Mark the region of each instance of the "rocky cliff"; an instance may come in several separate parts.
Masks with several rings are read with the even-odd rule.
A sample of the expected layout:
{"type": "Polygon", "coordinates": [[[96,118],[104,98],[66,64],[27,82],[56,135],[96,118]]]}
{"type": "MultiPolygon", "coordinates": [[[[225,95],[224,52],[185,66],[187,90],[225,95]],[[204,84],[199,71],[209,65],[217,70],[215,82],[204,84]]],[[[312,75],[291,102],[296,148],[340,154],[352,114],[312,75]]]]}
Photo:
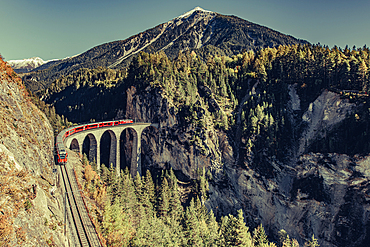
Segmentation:
{"type": "Polygon", "coordinates": [[[290,88],[289,108],[295,123],[295,128],[300,138],[292,141],[289,160],[285,163],[270,158],[271,169],[275,170],[276,176],[269,179],[248,163],[243,168],[236,164],[237,150],[229,132],[214,128],[212,120],[207,118],[207,108],[197,110],[197,114],[203,114],[207,124],[202,128],[187,123],[184,117],[191,113],[178,110],[163,90],[150,88],[138,93],[133,86],[127,92],[127,109],[126,116],[140,121],[160,123],[160,131],[146,134],[143,141],[143,162],[145,167],[165,168],[172,167],[177,173],[179,179],[196,179],[196,171],[204,167],[212,172],[209,195],[206,205],[218,216],[234,213],[242,207],[248,225],[252,228],[262,223],[270,237],[278,239],[278,232],[284,228],[291,237],[298,239],[301,244],[310,239],[313,234],[319,239],[320,246],[367,246],[370,240],[369,216],[370,212],[370,171],[370,156],[351,156],[344,154],[330,153],[326,154],[309,152],[309,147],[314,140],[323,137],[339,124],[359,106],[333,92],[325,91],[304,110],[294,87],[290,88]],[[190,143],[195,135],[199,137],[200,146],[190,143]]]}
{"type": "Polygon", "coordinates": [[[7,64],[1,58],[0,63],[0,189],[0,245],[5,246],[62,246],[64,242],[63,233],[63,218],[61,208],[62,202],[60,197],[56,191],[55,174],[52,170],[53,164],[53,131],[45,115],[33,104],[21,80],[7,64]]]}

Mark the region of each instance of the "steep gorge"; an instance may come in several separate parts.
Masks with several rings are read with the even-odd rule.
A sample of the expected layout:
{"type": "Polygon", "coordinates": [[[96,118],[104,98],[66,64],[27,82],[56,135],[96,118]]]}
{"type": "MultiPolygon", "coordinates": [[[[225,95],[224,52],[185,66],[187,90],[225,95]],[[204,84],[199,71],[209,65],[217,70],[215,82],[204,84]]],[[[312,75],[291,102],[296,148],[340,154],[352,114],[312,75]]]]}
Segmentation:
{"type": "Polygon", "coordinates": [[[127,70],[85,69],[55,81],[42,96],[45,101],[55,106],[57,111],[73,121],[88,121],[95,115],[97,120],[129,118],[139,121],[159,123],[159,131],[149,130],[143,137],[143,168],[148,169],[174,169],[179,180],[185,183],[196,178],[198,170],[205,168],[208,173],[210,187],[205,204],[219,217],[231,213],[235,215],[238,209],[243,209],[247,225],[253,228],[262,223],[271,239],[277,240],[279,231],[283,229],[302,244],[315,235],[321,246],[366,246],[369,234],[368,182],[369,122],[368,77],[363,77],[359,66],[351,65],[349,73],[346,69],[348,60],[368,61],[368,49],[344,52],[319,46],[303,46],[295,45],[244,53],[231,57],[209,57],[205,62],[193,51],[179,54],[178,58],[171,60],[163,53],[155,54],[142,53],[134,59],[127,70]],[[331,63],[331,67],[322,66],[331,63]]]}
{"type": "MultiPolygon", "coordinates": [[[[349,156],[344,154],[332,154],[309,153],[302,146],[296,154],[293,146],[291,161],[287,163],[271,160],[278,174],[273,178],[267,178],[260,174],[258,170],[248,167],[242,168],[236,164],[237,149],[232,144],[229,133],[209,127],[197,133],[202,139],[208,152],[202,153],[187,142],[198,130],[190,126],[183,126],[180,115],[166,98],[156,89],[137,94],[132,88],[128,93],[130,108],[127,109],[126,116],[146,122],[160,122],[159,142],[154,142],[152,138],[145,140],[144,163],[149,169],[152,167],[165,169],[171,166],[175,171],[179,171],[189,178],[195,178],[197,169],[205,168],[212,172],[213,177],[210,183],[209,199],[205,203],[219,217],[230,213],[235,214],[238,209],[243,208],[248,227],[255,228],[262,222],[269,236],[277,237],[279,230],[285,229],[291,237],[298,239],[301,244],[308,241],[313,234],[318,238],[321,246],[366,246],[369,240],[369,229],[370,197],[369,193],[370,157],[349,156]]],[[[299,141],[305,140],[309,145],[314,137],[305,138],[313,128],[321,134],[322,130],[330,131],[330,127],[344,120],[343,116],[357,106],[347,100],[341,100],[338,94],[324,91],[303,114],[300,124],[309,122],[299,141]]]]}

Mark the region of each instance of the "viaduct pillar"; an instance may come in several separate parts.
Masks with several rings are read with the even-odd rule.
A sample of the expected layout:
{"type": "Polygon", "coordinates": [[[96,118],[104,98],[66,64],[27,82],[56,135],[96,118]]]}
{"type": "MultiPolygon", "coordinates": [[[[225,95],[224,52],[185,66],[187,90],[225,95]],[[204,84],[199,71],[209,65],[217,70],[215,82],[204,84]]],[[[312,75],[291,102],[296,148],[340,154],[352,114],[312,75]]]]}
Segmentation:
{"type": "Polygon", "coordinates": [[[69,148],[73,139],[76,139],[78,143],[81,155],[83,151],[83,143],[86,137],[89,137],[90,141],[90,158],[94,148],[96,151],[96,161],[98,171],[101,167],[100,150],[100,145],[101,139],[104,133],[108,130],[111,137],[111,144],[109,158],[109,162],[108,167],[111,163],[115,164],[116,168],[117,175],[119,175],[121,166],[120,161],[121,158],[120,137],[123,131],[127,128],[131,128],[137,133],[133,140],[133,144],[131,161],[131,165],[130,172],[132,177],[135,177],[138,172],[141,177],[142,174],[141,145],[141,139],[143,130],[147,127],[152,126],[158,129],[158,124],[146,123],[134,123],[136,124],[124,125],[120,126],[106,127],[95,129],[85,130],[67,137],[65,141],[65,145],[69,148]]]}

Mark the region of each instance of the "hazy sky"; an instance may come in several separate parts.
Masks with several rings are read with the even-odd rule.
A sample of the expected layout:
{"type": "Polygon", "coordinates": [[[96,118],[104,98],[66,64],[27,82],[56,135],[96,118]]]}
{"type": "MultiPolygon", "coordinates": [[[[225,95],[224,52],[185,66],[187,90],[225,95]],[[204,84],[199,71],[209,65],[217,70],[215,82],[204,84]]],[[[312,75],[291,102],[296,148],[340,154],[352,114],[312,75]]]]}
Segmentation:
{"type": "Polygon", "coordinates": [[[172,1],[162,0],[157,1],[141,0],[62,0],[0,0],[0,54],[7,60],[20,59],[38,56],[45,60],[67,57],[82,53],[97,45],[116,40],[122,40],[172,19],[198,6],[204,9],[227,15],[234,15],[246,20],[262,25],[297,38],[304,39],[314,44],[320,43],[332,47],[336,45],[343,48],[347,45],[352,48],[355,44],[357,48],[370,44],[370,33],[369,29],[370,19],[370,0],[313,0],[309,1],[289,0],[191,0],[172,1]]]}

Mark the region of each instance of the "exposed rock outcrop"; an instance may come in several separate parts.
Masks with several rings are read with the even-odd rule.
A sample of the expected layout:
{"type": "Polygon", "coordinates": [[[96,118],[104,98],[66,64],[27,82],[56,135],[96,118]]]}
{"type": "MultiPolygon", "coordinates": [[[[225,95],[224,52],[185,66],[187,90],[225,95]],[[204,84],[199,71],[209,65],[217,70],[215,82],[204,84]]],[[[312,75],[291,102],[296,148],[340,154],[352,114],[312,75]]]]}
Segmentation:
{"type": "Polygon", "coordinates": [[[309,107],[302,117],[303,123],[307,124],[307,127],[300,139],[299,148],[298,154],[302,154],[306,149],[310,142],[316,138],[322,138],[326,132],[329,132],[332,127],[337,124],[344,120],[351,111],[355,108],[355,104],[348,101],[348,99],[341,99],[339,94],[325,90],[314,102],[310,103],[309,107]]]}
{"type": "MultiPolygon", "coordinates": [[[[137,121],[150,122],[159,123],[160,128],[158,133],[153,129],[147,131],[152,131],[153,135],[144,135],[143,140],[143,147],[149,155],[143,157],[144,164],[153,164],[158,168],[167,168],[170,166],[175,170],[180,171],[190,178],[194,178],[198,169],[205,167],[219,171],[221,164],[221,158],[220,147],[223,143],[226,136],[224,133],[219,133],[212,128],[206,129],[194,128],[192,124],[186,124],[185,117],[189,114],[188,109],[178,109],[162,95],[162,91],[158,89],[149,89],[149,87],[146,95],[136,94],[136,90],[132,87],[127,92],[127,103],[126,116],[137,121]],[[194,145],[192,140],[195,135],[199,138],[200,145],[194,145]]],[[[208,126],[213,126],[210,122],[208,126]]]]}
{"type": "Polygon", "coordinates": [[[53,131],[44,114],[32,103],[21,81],[12,70],[1,59],[0,64],[0,163],[0,216],[1,220],[0,245],[5,246],[43,246],[50,245],[62,246],[64,242],[63,231],[63,218],[60,206],[62,206],[61,200],[57,200],[54,192],[56,188],[55,177],[52,171],[53,159],[53,131]]]}
{"type": "MultiPolygon", "coordinates": [[[[320,246],[366,246],[370,237],[369,217],[370,209],[370,176],[370,157],[353,157],[343,154],[329,154],[307,153],[304,144],[323,136],[323,130],[328,130],[345,119],[346,115],[355,109],[356,105],[340,98],[338,94],[325,90],[302,114],[299,97],[292,86],[290,92],[290,108],[296,126],[306,126],[296,135],[300,137],[298,147],[294,146],[290,163],[283,163],[273,158],[270,159],[271,165],[276,171],[277,177],[268,179],[250,167],[242,167],[236,164],[234,147],[228,133],[214,128],[212,123],[202,130],[197,130],[193,125],[185,123],[182,114],[189,114],[176,108],[159,89],[149,89],[140,94],[132,87],[127,93],[128,97],[126,116],[141,121],[160,123],[159,133],[153,133],[152,137],[144,136],[144,164],[167,169],[171,167],[189,179],[196,178],[196,169],[204,167],[212,172],[213,177],[210,181],[209,199],[205,203],[218,216],[234,213],[242,207],[248,225],[253,228],[262,223],[270,237],[277,239],[279,230],[285,229],[291,237],[295,238],[302,244],[311,238],[313,234],[319,239],[320,246]],[[190,142],[194,133],[201,137],[202,144],[207,150],[203,152],[190,142]]],[[[207,90],[203,88],[203,94],[207,94],[207,90]]]]}

